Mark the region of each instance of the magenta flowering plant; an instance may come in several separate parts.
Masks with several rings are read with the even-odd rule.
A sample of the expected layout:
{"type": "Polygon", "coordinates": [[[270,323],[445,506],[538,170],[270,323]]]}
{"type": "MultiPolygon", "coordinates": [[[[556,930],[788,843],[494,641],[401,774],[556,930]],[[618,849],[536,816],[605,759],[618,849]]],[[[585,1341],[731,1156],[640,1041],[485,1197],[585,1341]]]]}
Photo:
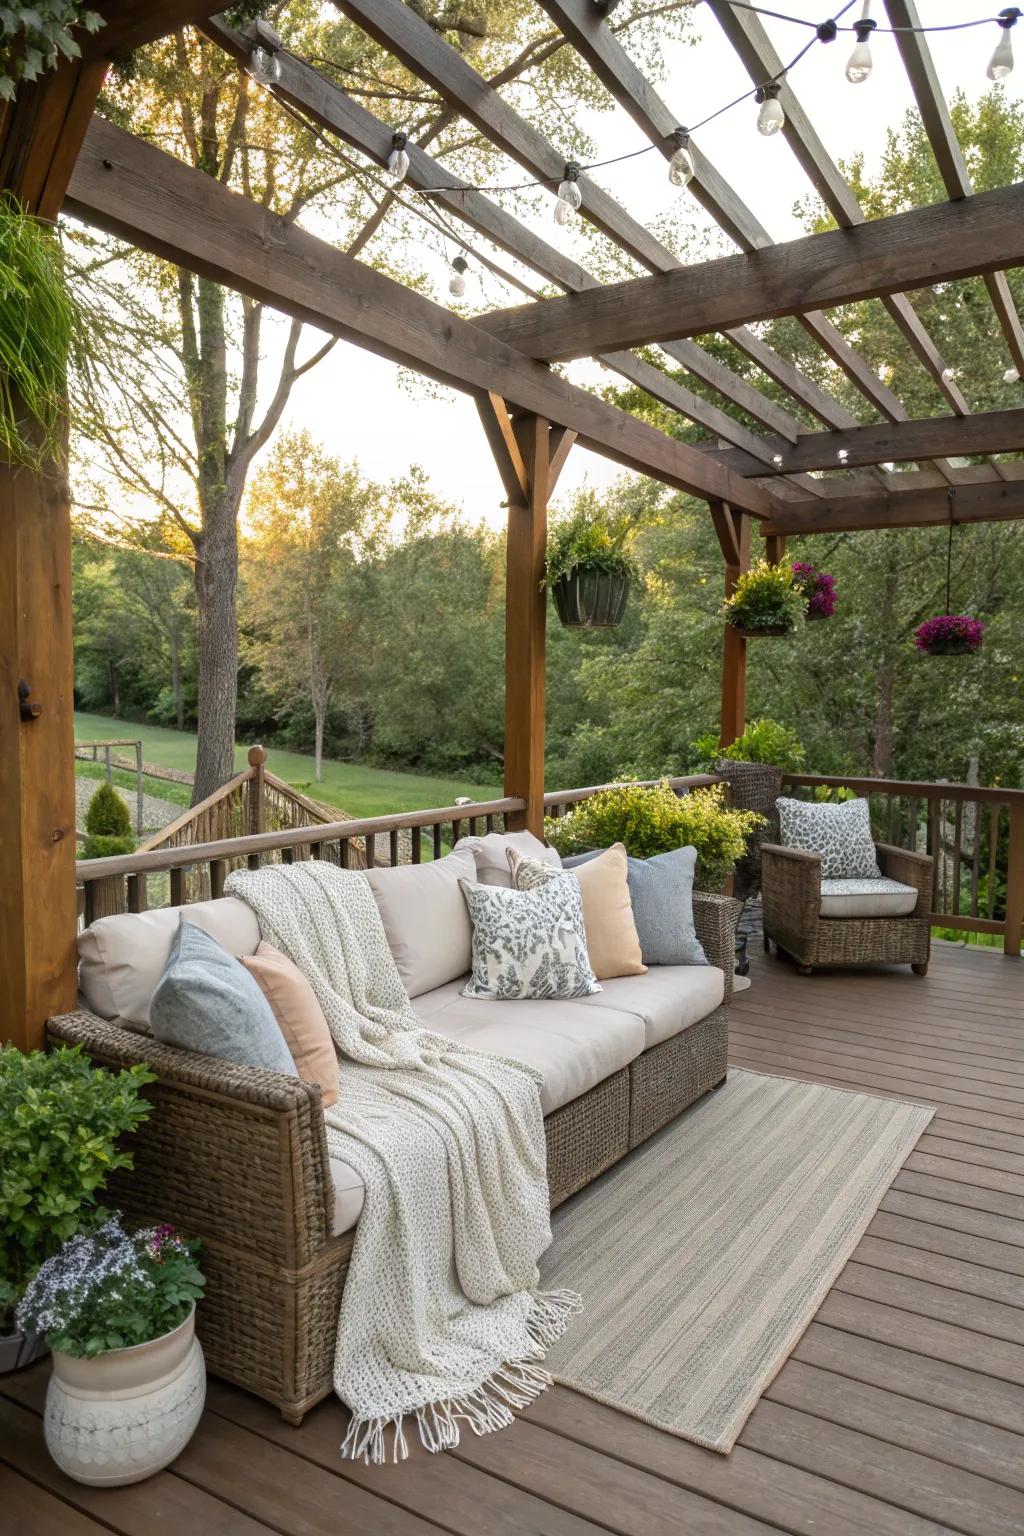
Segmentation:
{"type": "Polygon", "coordinates": [[[956,615],[947,614],[934,617],[923,622],[915,632],[915,645],[920,651],[933,655],[957,655],[977,652],[982,644],[985,627],[983,622],[966,614],[956,615]]]}
{"type": "Polygon", "coordinates": [[[808,562],[792,562],[793,582],[806,598],[806,608],[805,615],[806,619],[827,618],[834,615],[836,603],[836,587],[835,578],[830,574],[819,570],[808,562]]]}

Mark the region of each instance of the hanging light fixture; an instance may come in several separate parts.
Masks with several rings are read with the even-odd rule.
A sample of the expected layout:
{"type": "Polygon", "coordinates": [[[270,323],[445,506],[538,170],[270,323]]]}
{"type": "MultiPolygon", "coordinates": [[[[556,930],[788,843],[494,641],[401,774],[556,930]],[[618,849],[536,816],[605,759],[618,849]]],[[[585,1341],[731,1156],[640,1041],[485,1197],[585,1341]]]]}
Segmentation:
{"type": "Polygon", "coordinates": [[[870,75],[872,68],[872,61],[869,43],[870,36],[877,24],[870,16],[870,0],[864,0],[861,19],[853,24],[857,43],[846,65],[846,77],[849,82],[855,84],[864,82],[870,75]]]}
{"type": "Polygon", "coordinates": [[[281,76],[281,64],[276,52],[258,44],[251,52],[249,62],[249,75],[259,84],[265,87],[271,87],[279,81],[281,76]]]}
{"type": "Polygon", "coordinates": [[[448,284],[449,294],[459,299],[465,295],[467,284],[465,275],[468,269],[468,261],[460,254],[455,257],[451,263],[452,271],[448,284]]]}
{"type": "Polygon", "coordinates": [[[408,140],[408,136],[405,132],[397,131],[392,136],[392,147],[388,158],[386,170],[389,177],[396,184],[403,181],[408,172],[410,163],[406,147],[408,140]]]}
{"type": "Polygon", "coordinates": [[[1012,29],[1023,12],[1017,7],[1007,7],[1002,10],[996,20],[1002,30],[1000,38],[989,62],[986,72],[989,79],[994,82],[1000,81],[1010,74],[1014,66],[1012,43],[1012,29]]]}
{"type": "Polygon", "coordinates": [[[763,136],[772,137],[785,125],[785,117],[781,104],[778,99],[781,82],[771,81],[757,89],[754,96],[755,101],[761,105],[757,120],[757,129],[763,136]]]}
{"type": "Polygon", "coordinates": [[[563,179],[559,185],[554,214],[555,223],[563,227],[570,222],[573,215],[582,205],[582,195],[578,183],[580,168],[577,162],[570,161],[565,163],[563,179]]]}
{"type": "Polygon", "coordinates": [[[685,128],[677,127],[673,132],[672,136],[677,146],[669,162],[669,180],[672,186],[679,188],[685,188],[695,176],[695,167],[690,147],[689,134],[685,128]]]}

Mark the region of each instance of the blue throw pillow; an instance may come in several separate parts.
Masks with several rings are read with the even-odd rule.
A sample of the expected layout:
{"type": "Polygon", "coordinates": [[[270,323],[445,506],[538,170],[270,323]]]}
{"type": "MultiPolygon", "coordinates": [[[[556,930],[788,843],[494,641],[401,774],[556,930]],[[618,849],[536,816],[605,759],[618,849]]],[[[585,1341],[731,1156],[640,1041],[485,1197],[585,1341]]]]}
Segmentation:
{"type": "Polygon", "coordinates": [[[298,1075],[290,1052],[268,1002],[254,977],[206,931],[183,920],[180,924],[150,1006],[150,1028],[155,1039],[241,1065],[260,1067],[293,1076],[298,1075]]]}
{"type": "MultiPolygon", "coordinates": [[[[683,847],[642,860],[629,856],[627,867],[627,882],[644,965],[708,965],[707,959],[695,931],[692,898],[696,851],[693,847],[683,847]]],[[[602,850],[594,851],[563,859],[563,869],[569,869],[597,857],[602,850]]]]}

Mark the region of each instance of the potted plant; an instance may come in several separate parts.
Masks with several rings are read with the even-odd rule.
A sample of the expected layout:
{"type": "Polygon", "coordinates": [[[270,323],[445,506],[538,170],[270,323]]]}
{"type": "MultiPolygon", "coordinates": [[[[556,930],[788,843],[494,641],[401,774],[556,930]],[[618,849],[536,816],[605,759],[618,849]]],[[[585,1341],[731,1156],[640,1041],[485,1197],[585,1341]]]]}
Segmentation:
{"type": "Polygon", "coordinates": [[[44,1416],[44,1436],[53,1459],[64,1472],[84,1483],[111,1487],[137,1482],[168,1465],[187,1444],[201,1416],[205,1400],[205,1364],[195,1332],[195,1305],[203,1295],[204,1279],[195,1257],[197,1246],[165,1224],[128,1235],[113,1216],[94,1232],[75,1235],[41,1266],[17,1308],[20,1326],[44,1335],[54,1357],[44,1416]]]}
{"type": "Polygon", "coordinates": [[[85,858],[107,857],[134,852],[136,847],[129,807],[111,784],[102,782],[96,790],[89,803],[85,818],[86,836],[81,855],[85,858]]]}
{"type": "Polygon", "coordinates": [[[784,774],[798,772],[805,764],[805,751],[795,731],[779,722],[766,718],[746,724],[742,735],[724,748],[717,747],[717,737],[710,733],[694,741],[694,749],[701,759],[699,771],[713,771],[721,774],[730,786],[731,802],[734,807],[757,812],[763,820],[751,837],[747,851],[737,864],[734,893],[740,900],[748,900],[760,887],[760,846],[763,841],[777,841],[778,829],[775,803],[781,793],[784,774]]]}
{"type": "Polygon", "coordinates": [[[42,1339],[17,1327],[13,1310],[39,1266],[86,1223],[95,1223],[106,1215],[96,1202],[112,1170],[131,1167],[131,1153],[117,1145],[119,1136],[134,1129],[150,1112],[139,1091],[155,1077],[142,1065],[117,1073],[94,1067],[77,1047],[25,1054],[10,1045],[0,1049],[0,1123],[4,1128],[4,1148],[0,1166],[0,1372],[20,1368],[45,1350],[42,1339]]]}
{"type": "Polygon", "coordinates": [[[602,509],[595,511],[582,508],[552,523],[548,538],[545,575],[545,584],[551,591],[562,626],[593,629],[613,627],[621,622],[626,610],[631,583],[640,580],[639,567],[627,549],[635,531],[635,524],[628,519],[614,516],[602,509]]]}
{"type": "Polygon", "coordinates": [[[729,808],[724,801],[724,786],[716,785],[694,789],[681,796],[664,780],[654,787],[631,782],[609,787],[576,804],[565,816],[546,820],[545,831],[548,841],[563,857],[622,842],[630,855],[641,859],[684,846],[696,848],[695,889],[720,892],[762,818],[751,812],[729,808]]]}
{"type": "Polygon", "coordinates": [[[805,621],[813,621],[829,618],[834,615],[836,603],[836,586],[834,577],[806,562],[793,562],[792,569],[794,583],[803,594],[805,601],[805,621]]]}
{"type": "Polygon", "coordinates": [[[923,622],[915,632],[915,645],[922,652],[933,656],[948,655],[963,655],[977,652],[982,646],[985,627],[984,622],[964,614],[957,615],[948,614],[934,617],[923,622]]]}
{"type": "Polygon", "coordinates": [[[726,622],[746,637],[778,636],[790,633],[803,616],[806,604],[803,592],[796,584],[791,567],[780,564],[774,565],[762,559],[738,578],[734,592],[726,599],[723,610],[726,622]]]}

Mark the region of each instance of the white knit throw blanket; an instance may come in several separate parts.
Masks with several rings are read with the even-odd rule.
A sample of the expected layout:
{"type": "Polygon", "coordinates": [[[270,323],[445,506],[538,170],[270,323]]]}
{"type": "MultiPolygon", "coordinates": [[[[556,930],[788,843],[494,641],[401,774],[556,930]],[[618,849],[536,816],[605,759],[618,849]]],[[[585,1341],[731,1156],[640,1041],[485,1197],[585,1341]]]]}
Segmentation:
{"type": "Polygon", "coordinates": [[[338,1102],[325,1112],[329,1148],[357,1169],[367,1187],[338,1318],[334,1386],[353,1416],[341,1455],[378,1462],[407,1455],[402,1416],[414,1414],[422,1441],[431,1452],[456,1446],[462,1422],[479,1434],[502,1428],[551,1382],[538,1363],[581,1305],[574,1292],[539,1292],[538,1260],[551,1241],[544,1130],[538,1090],[539,1074],[516,1062],[478,1052],[423,1027],[403,989],[366,876],[314,860],[232,873],[224,887],[254,908],[263,938],[290,957],[309,980],[328,1022],[340,1056],[338,1102]]]}

